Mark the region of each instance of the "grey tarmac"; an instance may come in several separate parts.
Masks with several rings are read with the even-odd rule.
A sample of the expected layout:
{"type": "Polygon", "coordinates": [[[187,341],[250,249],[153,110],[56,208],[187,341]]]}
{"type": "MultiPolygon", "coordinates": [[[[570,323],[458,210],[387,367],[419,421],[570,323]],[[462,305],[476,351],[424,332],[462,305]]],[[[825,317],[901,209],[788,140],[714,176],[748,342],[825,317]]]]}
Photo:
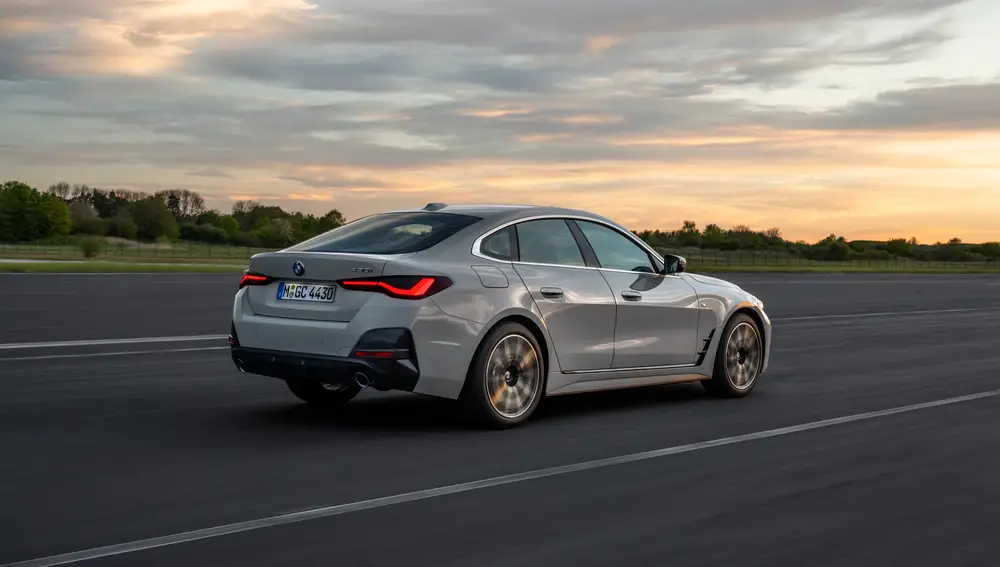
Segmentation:
{"type": "MultiPolygon", "coordinates": [[[[728,274],[762,299],[775,322],[774,364],[753,395],[741,400],[710,400],[695,384],[552,398],[529,426],[506,432],[485,432],[463,428],[446,401],[404,394],[365,394],[338,416],[304,408],[274,379],[239,375],[222,349],[214,342],[101,345],[0,350],[0,510],[0,564],[4,564],[542,469],[566,466],[1000,389],[1000,278],[984,276],[832,276],[789,274],[728,274]]],[[[992,449],[1000,442],[1000,399],[989,397],[844,424],[502,485],[80,562],[84,565],[753,565],[993,565],[1000,547],[997,537],[1000,459],[992,449]]],[[[0,276],[0,344],[225,334],[235,279],[228,275],[0,276]]]]}

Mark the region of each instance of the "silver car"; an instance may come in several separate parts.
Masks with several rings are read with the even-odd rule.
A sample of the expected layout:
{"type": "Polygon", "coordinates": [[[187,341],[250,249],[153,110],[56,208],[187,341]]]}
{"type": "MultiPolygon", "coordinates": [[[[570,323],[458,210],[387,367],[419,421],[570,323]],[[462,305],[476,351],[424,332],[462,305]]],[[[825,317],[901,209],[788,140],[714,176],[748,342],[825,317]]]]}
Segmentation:
{"type": "Polygon", "coordinates": [[[352,400],[363,388],[404,391],[459,400],[462,409],[485,426],[511,427],[530,418],[544,397],[592,391],[697,381],[713,396],[736,397],[748,395],[768,366],[772,326],[757,297],[721,279],[685,272],[684,258],[659,254],[627,229],[596,214],[562,208],[490,205],[436,205],[367,216],[286,249],[252,256],[234,300],[230,341],[232,359],[240,371],[284,379],[293,394],[311,405],[335,407],[352,400]]]}

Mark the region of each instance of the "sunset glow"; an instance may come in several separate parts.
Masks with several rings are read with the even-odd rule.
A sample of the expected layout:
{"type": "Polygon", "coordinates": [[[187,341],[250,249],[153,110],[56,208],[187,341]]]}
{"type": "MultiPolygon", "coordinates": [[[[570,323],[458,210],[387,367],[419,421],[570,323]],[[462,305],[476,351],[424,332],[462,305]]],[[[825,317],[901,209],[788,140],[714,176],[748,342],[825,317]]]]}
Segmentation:
{"type": "Polygon", "coordinates": [[[0,162],[4,177],[43,187],[59,181],[145,190],[180,187],[199,191],[210,206],[228,210],[234,200],[249,199],[320,214],[337,207],[348,217],[435,201],[553,204],[593,210],[636,228],[674,229],[683,221],[781,228],[786,238],[814,241],[833,233],[853,238],[915,237],[924,242],[1000,240],[1000,11],[997,1],[812,0],[775,4],[762,0],[712,4],[643,0],[614,6],[594,0],[443,0],[436,2],[345,0],[36,0],[0,5],[0,162]]]}

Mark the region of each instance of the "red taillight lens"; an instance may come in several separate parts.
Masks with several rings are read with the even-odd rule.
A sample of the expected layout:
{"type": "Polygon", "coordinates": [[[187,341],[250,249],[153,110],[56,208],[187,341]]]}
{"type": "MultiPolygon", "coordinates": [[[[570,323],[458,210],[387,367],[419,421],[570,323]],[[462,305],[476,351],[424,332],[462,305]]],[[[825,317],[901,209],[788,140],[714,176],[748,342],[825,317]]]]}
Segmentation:
{"type": "Polygon", "coordinates": [[[239,284],[239,288],[241,289],[246,286],[251,285],[265,285],[271,282],[271,278],[270,277],[250,272],[245,272],[241,278],[239,284]]]}
{"type": "Polygon", "coordinates": [[[435,294],[451,286],[452,282],[447,278],[436,276],[385,276],[378,278],[368,278],[341,280],[339,284],[346,289],[378,292],[393,297],[403,299],[421,299],[435,294]]]}

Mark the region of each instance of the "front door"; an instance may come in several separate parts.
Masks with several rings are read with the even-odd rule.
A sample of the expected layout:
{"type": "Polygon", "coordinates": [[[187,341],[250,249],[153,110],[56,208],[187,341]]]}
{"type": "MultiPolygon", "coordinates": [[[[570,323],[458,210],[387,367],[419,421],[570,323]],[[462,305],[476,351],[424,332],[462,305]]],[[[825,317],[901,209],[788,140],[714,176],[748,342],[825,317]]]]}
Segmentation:
{"type": "Polygon", "coordinates": [[[576,222],[600,263],[600,272],[611,288],[618,307],[616,319],[612,368],[623,369],[694,364],[698,349],[698,327],[699,319],[698,296],[693,287],[677,276],[658,274],[649,253],[633,240],[619,231],[599,223],[580,220],[576,222]]]}
{"type": "Polygon", "coordinates": [[[542,219],[516,224],[518,258],[513,265],[527,287],[548,329],[561,371],[568,372],[607,369],[611,367],[614,350],[614,332],[617,308],[614,296],[608,283],[599,271],[587,267],[583,254],[565,219],[542,219]]]}

